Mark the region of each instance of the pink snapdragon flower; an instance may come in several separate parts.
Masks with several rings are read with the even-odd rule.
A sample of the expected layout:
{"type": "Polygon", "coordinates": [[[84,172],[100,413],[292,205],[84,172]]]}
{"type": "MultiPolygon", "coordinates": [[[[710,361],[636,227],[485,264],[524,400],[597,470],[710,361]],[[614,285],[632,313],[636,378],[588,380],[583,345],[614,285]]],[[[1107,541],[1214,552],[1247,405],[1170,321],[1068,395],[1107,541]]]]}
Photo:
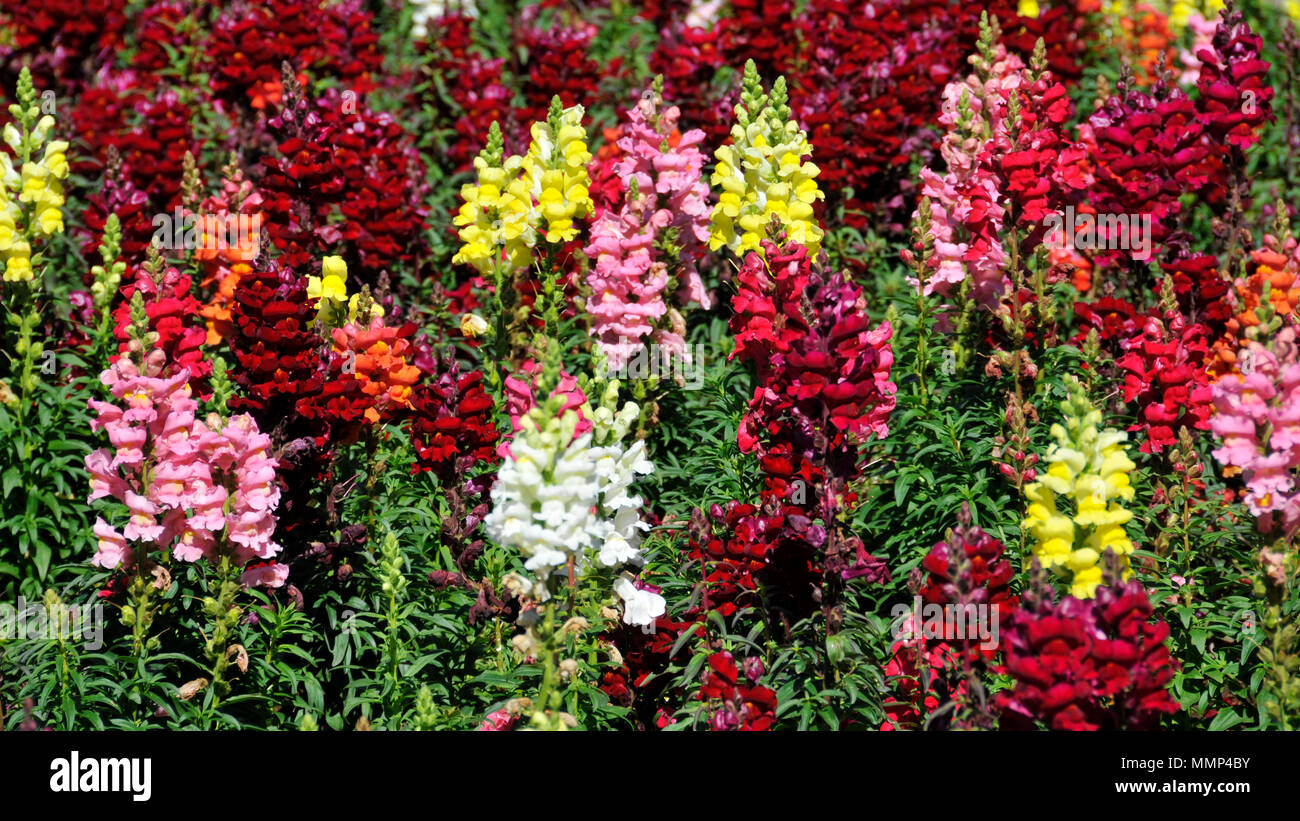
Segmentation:
{"type": "Polygon", "coordinates": [[[1278,527],[1285,538],[1292,538],[1300,527],[1300,486],[1296,483],[1300,469],[1300,358],[1297,354],[1296,327],[1288,326],[1279,330],[1267,346],[1253,339],[1246,342],[1240,359],[1249,364],[1247,373],[1226,374],[1213,385],[1215,413],[1209,426],[1222,443],[1212,454],[1223,465],[1239,469],[1246,485],[1245,501],[1252,514],[1258,517],[1258,529],[1268,534],[1278,527]]]}
{"type": "MultiPolygon", "coordinates": [[[[269,456],[270,439],[246,413],[223,422],[213,414],[206,422],[197,418],[198,404],[191,394],[187,368],[163,378],[166,361],[156,349],[146,359],[145,374],[130,357],[123,356],[100,376],[114,397],[126,406],[92,399],[89,406],[98,413],[91,428],[105,431],[113,448],[94,451],[84,461],[91,478],[90,500],[111,497],[125,503],[131,515],[120,533],[100,517],[94,526],[99,545],[93,563],[107,569],[135,564],[139,555],[136,547],[170,549],[177,561],[217,560],[223,549],[241,566],[257,560],[271,560],[281,549],[273,540],[280,489],[275,485],[276,461],[269,456]]],[[[283,585],[286,568],[245,573],[245,584],[283,585]]]]}
{"type": "MultiPolygon", "coordinates": [[[[529,360],[521,368],[521,372],[529,377],[528,381],[512,376],[506,378],[505,382],[507,411],[511,417],[512,433],[517,433],[521,428],[521,419],[535,406],[534,387],[540,367],[536,362],[529,360]]],[[[578,385],[576,377],[561,370],[559,382],[551,393],[551,397],[562,396],[564,403],[558,415],[570,410],[578,413],[579,421],[574,435],[578,436],[592,430],[592,421],[583,415],[582,407],[588,403],[587,397],[578,385]]],[[[502,443],[498,448],[498,453],[504,457],[510,454],[507,443],[502,443]]]]}
{"type": "Polygon", "coordinates": [[[938,147],[947,167],[942,175],[927,167],[921,170],[921,194],[930,200],[930,230],[934,243],[934,254],[923,292],[947,295],[968,276],[974,287],[974,297],[985,307],[993,308],[1006,287],[1005,266],[1008,259],[999,236],[1005,215],[996,172],[983,160],[990,151],[1010,148],[1006,127],[1007,101],[1024,80],[1025,67],[1020,58],[999,45],[987,81],[974,74],[945,86],[939,123],[948,130],[938,147]],[[964,103],[970,118],[963,122],[961,111],[964,103]]]}
{"type": "Polygon", "coordinates": [[[672,276],[679,283],[674,296],[679,306],[694,302],[707,309],[712,304],[696,266],[706,250],[709,233],[708,187],[701,178],[705,157],[698,147],[705,134],[697,129],[675,137],[679,110],[672,106],[660,111],[658,95],[649,90],[629,113],[617,144],[622,154],[616,162],[616,176],[628,182],[620,208],[598,212],[585,253],[594,260],[586,281],[593,292],[586,305],[592,320],[591,329],[612,370],[620,370],[650,342],[664,346],[672,356],[685,356],[684,319],[664,301],[672,276]],[[666,257],[656,243],[672,232],[674,245],[679,249],[674,257],[666,257]]]}

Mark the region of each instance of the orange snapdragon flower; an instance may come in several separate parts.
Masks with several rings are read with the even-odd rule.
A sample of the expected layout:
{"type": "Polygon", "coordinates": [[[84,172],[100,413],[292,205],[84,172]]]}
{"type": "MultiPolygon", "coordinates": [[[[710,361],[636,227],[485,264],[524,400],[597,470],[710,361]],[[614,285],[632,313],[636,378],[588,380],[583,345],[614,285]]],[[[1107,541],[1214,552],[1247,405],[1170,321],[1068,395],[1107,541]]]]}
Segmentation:
{"type": "Polygon", "coordinates": [[[384,326],[381,319],[376,319],[365,330],[350,322],[332,331],[336,353],[354,352],[355,377],[363,383],[362,392],[374,398],[374,404],[364,412],[370,423],[378,423],[386,412],[397,407],[409,407],[413,387],[421,376],[420,370],[407,362],[406,356],[411,349],[410,342],[401,329],[384,326]]]}

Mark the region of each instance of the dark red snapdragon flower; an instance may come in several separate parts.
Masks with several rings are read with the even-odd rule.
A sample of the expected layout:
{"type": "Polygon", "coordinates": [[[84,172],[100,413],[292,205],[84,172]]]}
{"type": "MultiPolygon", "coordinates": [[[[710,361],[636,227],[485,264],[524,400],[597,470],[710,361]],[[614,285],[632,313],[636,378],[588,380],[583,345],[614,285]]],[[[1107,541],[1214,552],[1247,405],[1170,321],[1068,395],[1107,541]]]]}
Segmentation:
{"type": "Polygon", "coordinates": [[[1213,143],[1245,150],[1258,141],[1260,129],[1265,123],[1274,119],[1271,103],[1274,92],[1267,79],[1270,63],[1261,59],[1263,40],[1244,23],[1244,16],[1240,10],[1233,9],[1222,14],[1212,40],[1213,49],[1203,49],[1196,55],[1201,63],[1199,76],[1197,80],[1199,119],[1213,143]]]}
{"type": "Polygon", "coordinates": [[[1093,303],[1078,301],[1074,303],[1073,310],[1079,322],[1079,331],[1071,341],[1077,346],[1083,342],[1091,330],[1097,330],[1100,342],[1106,343],[1131,337],[1139,327],[1139,318],[1137,309],[1129,302],[1110,296],[1106,296],[1093,303]]]}
{"type": "Polygon", "coordinates": [[[286,559],[310,556],[333,564],[366,541],[365,527],[351,532],[338,521],[336,505],[343,488],[335,482],[332,465],[335,446],[354,441],[367,423],[366,412],[375,403],[354,373],[345,373],[345,360],[313,330],[317,311],[308,303],[306,278],[271,261],[240,277],[230,310],[234,329],[229,341],[236,363],[229,375],[242,391],[228,402],[231,411],[250,413],[271,437],[280,466],[276,478],[281,483],[282,501],[277,513],[277,540],[286,547],[286,559]],[[328,535],[336,526],[343,535],[336,540],[328,535]]]}
{"type": "Polygon", "coordinates": [[[172,66],[173,54],[182,53],[194,45],[191,38],[198,25],[191,18],[196,12],[195,5],[187,0],[160,0],[142,9],[132,20],[133,39],[137,48],[131,58],[131,66],[138,70],[154,75],[172,66]]]}
{"type": "Polygon", "coordinates": [[[475,18],[460,14],[450,14],[427,24],[430,34],[427,41],[428,69],[435,79],[420,101],[432,109],[437,123],[455,132],[442,146],[451,171],[468,171],[493,122],[508,123],[514,93],[505,85],[504,59],[483,57],[473,46],[475,18]]]}
{"type": "Polygon", "coordinates": [[[616,57],[601,65],[588,56],[599,27],[578,19],[542,25],[535,18],[536,6],[524,9],[524,23],[519,36],[519,44],[529,57],[521,70],[527,74],[521,78],[520,86],[524,103],[513,111],[513,124],[509,133],[514,135],[520,154],[526,149],[532,124],[546,119],[553,97],[558,96],[565,107],[581,104],[588,105],[600,96],[600,82],[619,77],[623,70],[622,58],[616,57]]]}
{"type": "Polygon", "coordinates": [[[948,701],[957,700],[961,709],[942,719],[943,726],[988,728],[993,722],[981,680],[984,671],[997,669],[999,645],[988,646],[985,636],[997,641],[1002,628],[1007,625],[1021,602],[1009,586],[1014,573],[1002,543],[972,524],[969,505],[964,504],[958,516],[958,527],[931,548],[910,581],[917,600],[909,607],[921,610],[894,621],[894,629],[904,631],[892,645],[892,657],[886,665],[886,673],[894,678],[895,694],[887,697],[884,707],[889,718],[881,729],[921,729],[930,715],[948,701]],[[942,608],[944,629],[951,625],[954,634],[935,638],[927,634],[928,620],[926,609],[942,608]],[[965,635],[956,634],[959,623],[965,627],[965,635]],[[955,609],[964,608],[958,623],[955,609]]]}
{"type": "Polygon", "coordinates": [[[262,158],[263,173],[258,186],[265,199],[263,227],[287,267],[306,268],[327,254],[341,254],[363,282],[376,282],[380,273],[400,261],[412,261],[424,229],[424,169],[410,136],[390,114],[372,112],[361,100],[345,100],[336,92],[328,92],[313,103],[303,99],[293,79],[288,77],[285,106],[268,122],[278,150],[262,158]]]}
{"type": "Polygon", "coordinates": [[[202,46],[203,67],[209,74],[209,86],[216,98],[232,109],[244,106],[258,110],[279,104],[285,91],[281,65],[287,61],[316,77],[336,77],[353,95],[363,95],[375,87],[371,75],[378,72],[384,62],[377,35],[371,28],[372,15],[359,0],[325,4],[308,0],[271,0],[256,4],[235,3],[220,12],[202,46]]]}
{"type": "Polygon", "coordinates": [[[474,466],[481,464],[493,464],[498,460],[496,446],[501,434],[494,425],[494,402],[482,386],[483,375],[479,370],[462,373],[450,351],[441,358],[439,371],[430,382],[417,385],[413,390],[409,415],[410,437],[417,453],[411,472],[432,472],[444,486],[459,485],[474,466]]]}
{"type": "MultiPolygon", "coordinates": [[[[115,149],[110,148],[102,188],[90,197],[82,216],[84,230],[74,230],[74,236],[82,237],[81,247],[83,256],[94,259],[102,239],[109,214],[116,214],[122,229],[121,258],[128,262],[128,269],[143,262],[155,229],[153,219],[154,213],[147,194],[139,189],[124,172],[120,159],[115,149]]],[[[93,276],[88,269],[83,275],[83,282],[88,286],[93,280],[93,276]]]]}
{"type": "MultiPolygon", "coordinates": [[[[734,312],[730,325],[737,338],[732,357],[755,363],[759,382],[737,434],[743,452],[756,452],[769,474],[814,480],[814,468],[803,463],[813,461],[818,469],[844,479],[856,474],[856,439],[872,434],[882,437],[888,434],[888,418],[896,404],[894,384],[888,379],[893,357],[888,341],[893,331],[887,322],[872,330],[866,317],[860,288],[840,274],[829,275],[812,264],[806,248],[792,243],[783,247],[766,241],[764,255],[748,253],[737,276],[738,290],[732,301],[734,312]]],[[[782,492],[783,481],[769,482],[770,488],[782,492]]]]}
{"type": "Polygon", "coordinates": [[[1180,710],[1167,688],[1178,667],[1167,646],[1169,627],[1164,621],[1152,619],[1153,611],[1148,595],[1138,580],[1099,586],[1095,599],[1083,600],[1068,595],[1056,602],[1051,585],[1040,577],[1023,595],[1023,604],[1003,633],[1007,672],[1016,680],[1014,687],[996,694],[1003,729],[1031,729],[1040,724],[1054,730],[1156,729],[1162,716],[1180,710]]]}
{"type": "Polygon", "coordinates": [[[15,79],[24,65],[30,69],[37,88],[56,90],[59,95],[75,94],[91,73],[110,62],[124,46],[124,33],[129,24],[125,4],[114,0],[42,0],[36,3],[11,1],[2,3],[6,36],[0,48],[0,64],[6,73],[4,88],[13,88],[15,79]]]}
{"type": "Polygon", "coordinates": [[[720,32],[717,28],[703,29],[688,26],[679,20],[662,32],[649,59],[651,70],[664,77],[664,97],[675,101],[681,113],[679,121],[682,129],[699,128],[707,134],[703,144],[714,148],[728,141],[734,105],[739,99],[734,89],[730,93],[713,87],[715,76],[728,60],[719,47],[720,32]]]}
{"type": "Polygon", "coordinates": [[[772,729],[775,724],[777,700],[775,692],[759,684],[763,669],[757,658],[746,658],[744,676],[734,657],[728,651],[719,651],[710,655],[698,698],[708,703],[712,712],[709,727],[715,731],[764,731],[772,729]]]}

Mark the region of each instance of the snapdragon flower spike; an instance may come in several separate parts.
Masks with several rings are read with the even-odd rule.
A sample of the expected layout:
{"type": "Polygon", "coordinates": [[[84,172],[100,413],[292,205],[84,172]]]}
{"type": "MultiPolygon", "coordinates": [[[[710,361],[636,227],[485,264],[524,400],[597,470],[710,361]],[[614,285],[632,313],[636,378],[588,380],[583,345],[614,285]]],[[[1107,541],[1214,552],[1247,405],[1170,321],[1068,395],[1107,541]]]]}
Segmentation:
{"type": "MultiPolygon", "coordinates": [[[[1260,127],[1271,118],[1272,89],[1267,83],[1268,63],[1259,59],[1260,41],[1236,13],[1220,19],[1212,41],[1213,49],[1201,49],[1197,100],[1159,78],[1149,94],[1129,88],[1106,99],[1092,115],[1081,136],[1092,145],[1096,184],[1088,199],[1100,214],[1151,214],[1153,243],[1161,244],[1176,227],[1181,211],[1180,196],[1193,191],[1220,210],[1225,205],[1230,167],[1243,164],[1240,152],[1257,141],[1260,127]]],[[[1104,260],[1124,260],[1125,254],[1112,251],[1097,256],[1104,260]]],[[[1214,295],[1197,295],[1201,306],[1214,302],[1214,295]]]]}
{"type": "MultiPolygon", "coordinates": [[[[137,188],[123,168],[120,156],[115,149],[111,149],[104,168],[102,188],[88,198],[87,206],[83,212],[84,230],[73,230],[74,235],[80,235],[82,256],[93,257],[104,236],[108,217],[116,215],[122,228],[121,257],[130,264],[139,264],[145,260],[154,230],[152,222],[153,211],[147,194],[137,188]]],[[[90,285],[93,277],[88,270],[83,276],[83,284],[90,285]]]]}
{"type": "Polygon", "coordinates": [[[1233,286],[1221,303],[1235,312],[1222,323],[1222,334],[1214,343],[1210,371],[1216,378],[1228,373],[1240,372],[1239,350],[1249,330],[1261,324],[1261,314],[1271,311],[1271,315],[1286,318],[1295,316],[1300,308],[1300,247],[1294,237],[1279,238],[1272,235],[1264,235],[1264,246],[1250,251],[1250,264],[1254,272],[1233,281],[1233,286]]]}
{"type": "Polygon", "coordinates": [[[211,296],[198,312],[204,319],[207,327],[206,345],[212,346],[233,334],[231,306],[240,277],[249,274],[260,251],[262,215],[260,211],[263,198],[235,167],[223,182],[221,193],[203,199],[198,216],[205,231],[203,246],[195,251],[195,257],[203,266],[205,276],[201,284],[203,288],[210,289],[211,296]]]}
{"type": "Polygon", "coordinates": [[[366,419],[373,424],[392,418],[399,410],[411,407],[412,386],[420,379],[420,370],[407,362],[410,351],[410,338],[416,330],[414,323],[406,323],[399,327],[387,327],[381,318],[372,318],[368,325],[349,322],[331,332],[335,353],[353,362],[355,376],[362,384],[362,393],[371,398],[371,405],[365,411],[366,419]]]}
{"type": "MultiPolygon", "coordinates": [[[[205,390],[206,378],[211,374],[211,363],[204,358],[202,347],[207,338],[206,329],[196,320],[201,305],[191,292],[191,278],[172,266],[161,269],[157,282],[149,269],[143,265],[136,268],[134,281],[123,283],[121,289],[122,298],[114,312],[114,334],[118,342],[119,357],[128,356],[132,345],[131,330],[134,320],[132,314],[132,299],[137,292],[141,295],[149,330],[157,334],[156,346],[165,356],[169,374],[185,369],[195,389],[205,390]]],[[[161,261],[156,261],[155,267],[161,267],[161,261]]]]}
{"type": "MultiPolygon", "coordinates": [[[[476,153],[474,147],[494,122],[507,122],[510,115],[513,92],[504,83],[504,58],[487,58],[473,48],[475,17],[470,13],[472,3],[457,9],[442,9],[448,13],[430,20],[425,29],[436,31],[437,36],[426,39],[429,71],[442,82],[428,84],[427,96],[421,101],[433,108],[440,122],[456,133],[445,146],[446,155],[456,172],[470,170],[476,153]]],[[[419,28],[417,16],[413,36],[419,28]]],[[[433,11],[427,7],[421,11],[433,11]]]]}
{"type": "Polygon", "coordinates": [[[1082,599],[1069,595],[1055,602],[1050,585],[1037,585],[1023,595],[1024,606],[1017,610],[1002,634],[1007,670],[1016,683],[994,697],[1000,711],[1000,726],[1005,729],[1033,729],[1040,723],[1050,729],[1080,731],[1158,728],[1161,715],[1176,713],[1180,708],[1167,689],[1179,666],[1166,646],[1170,628],[1163,620],[1155,619],[1149,597],[1139,581],[1098,586],[1094,598],[1082,599]]]}
{"type": "Polygon", "coordinates": [[[948,129],[938,149],[947,166],[942,175],[928,167],[921,169],[921,195],[929,200],[930,233],[935,245],[923,289],[925,294],[937,293],[946,295],[967,278],[972,282],[974,299],[992,309],[1008,286],[1004,271],[1008,258],[1000,237],[1006,214],[1003,180],[987,160],[996,146],[1007,143],[1007,102],[1025,81],[1023,61],[1000,45],[986,45],[987,54],[975,63],[979,71],[959,81],[951,82],[944,88],[942,110],[937,122],[948,129]]]}
{"type": "Polygon", "coordinates": [[[230,372],[232,381],[242,390],[228,401],[231,410],[247,412],[272,434],[282,462],[279,478],[285,501],[279,520],[279,538],[295,558],[306,552],[325,550],[327,559],[338,559],[328,546],[358,545],[362,540],[325,541],[329,515],[323,498],[334,480],[331,467],[335,446],[354,441],[367,422],[366,411],[374,406],[374,398],[364,392],[364,383],[353,373],[344,373],[345,359],[312,330],[319,308],[307,295],[308,279],[272,261],[242,276],[234,293],[232,315],[234,330],[230,346],[237,362],[230,372]]]}
{"type": "Polygon", "coordinates": [[[653,472],[641,439],[626,447],[621,443],[640,410],[633,402],[614,412],[611,406],[617,399],[616,381],[601,402],[604,413],[594,413],[596,424],[589,433],[576,434],[579,418],[574,410],[562,410],[560,398],[553,398],[527,412],[510,443],[510,451],[500,466],[491,494],[493,508],[484,521],[487,534],[501,545],[517,548],[525,558],[525,568],[538,578],[530,593],[543,602],[551,597],[550,578],[558,569],[569,567],[574,578],[601,571],[615,573],[611,590],[623,603],[623,623],[649,630],[666,609],[664,597],[636,582],[633,574],[624,568],[644,563],[638,547],[645,526],[637,512],[644,501],[628,491],[636,476],[653,472]]]}
{"type": "Polygon", "coordinates": [[[830,276],[812,264],[808,248],[792,243],[781,246],[764,241],[763,254],[749,253],[737,277],[739,288],[733,302],[732,330],[736,335],[736,347],[731,356],[756,363],[759,383],[737,434],[743,452],[758,451],[768,473],[807,480],[816,478],[802,463],[810,459],[845,480],[856,473],[856,449],[849,436],[888,436],[888,419],[896,404],[896,386],[890,381],[892,328],[887,321],[872,330],[863,310],[861,289],[839,274],[830,276]],[[793,461],[778,471],[774,461],[793,461]],[[814,456],[814,443],[823,438],[825,442],[814,456]]]}
{"type": "Polygon", "coordinates": [[[1213,386],[1214,413],[1209,426],[1222,444],[1212,454],[1231,473],[1240,472],[1246,486],[1245,501],[1261,532],[1291,540],[1300,528],[1300,357],[1297,344],[1298,326],[1289,318],[1283,327],[1281,317],[1269,317],[1265,329],[1274,333],[1266,342],[1248,338],[1238,355],[1243,372],[1223,375],[1213,386]]]}
{"type": "Polygon", "coordinates": [[[37,93],[28,70],[24,68],[18,80],[19,105],[12,106],[10,113],[18,117],[4,126],[2,138],[14,155],[0,150],[0,260],[4,262],[3,282],[29,282],[37,272],[32,268],[33,242],[45,241],[64,231],[63,210],[65,203],[63,180],[67,179],[70,169],[66,156],[68,141],[49,139],[56,122],[49,113],[38,116],[40,110],[34,104],[37,93]],[[14,157],[21,160],[30,157],[15,169],[14,157]]]}
{"type": "Polygon", "coordinates": [[[496,462],[496,444],[500,436],[493,422],[493,400],[482,387],[483,374],[479,371],[461,372],[453,353],[449,350],[442,358],[431,382],[416,385],[411,394],[410,434],[416,453],[411,472],[431,472],[446,486],[455,486],[477,464],[492,464],[496,462]]]}
{"type": "Polygon", "coordinates": [[[1137,333],[1120,343],[1127,352],[1115,362],[1124,372],[1123,401],[1136,404],[1139,419],[1127,430],[1142,433],[1139,449],[1145,453],[1158,453],[1175,444],[1181,429],[1209,430],[1212,396],[1209,373],[1205,365],[1209,352],[1208,329],[1198,323],[1188,324],[1179,311],[1164,312],[1163,323],[1156,316],[1148,316],[1137,333]]]}
{"type": "MultiPolygon", "coordinates": [[[[1010,585],[1014,573],[1010,563],[1006,558],[1004,545],[978,527],[971,525],[968,506],[964,504],[959,527],[952,532],[948,540],[937,542],[923,560],[921,566],[927,574],[919,592],[926,604],[987,605],[999,625],[1007,622],[1019,606],[1019,596],[1013,595],[1010,585]]],[[[957,645],[973,658],[977,655],[990,658],[996,650],[979,647],[978,642],[960,636],[957,645]]]]}
{"type": "Polygon", "coordinates": [[[1099,430],[1103,416],[1090,403],[1081,385],[1075,382],[1070,397],[1061,404],[1066,424],[1054,424],[1050,431],[1055,441],[1041,461],[1050,467],[1023,490],[1029,503],[1024,526],[1034,538],[1033,554],[1045,567],[1062,571],[1070,579],[1072,595],[1079,598],[1091,598],[1102,579],[1101,559],[1109,549],[1118,555],[1127,578],[1128,556],[1134,548],[1123,527],[1134,515],[1119,503],[1135,498],[1128,474],[1136,467],[1123,450],[1128,434],[1110,428],[1099,430]],[[1074,510],[1062,509],[1061,502],[1070,502],[1074,510]]]}
{"type": "Polygon", "coordinates": [[[331,90],[313,101],[303,98],[301,88],[289,76],[283,106],[266,122],[277,149],[260,158],[264,171],[258,186],[265,199],[264,230],[279,254],[281,264],[304,271],[323,255],[342,255],[358,268],[364,282],[376,282],[380,273],[398,263],[413,261],[423,232],[426,213],[423,164],[410,135],[391,114],[373,111],[364,103],[331,90]]]}
{"type": "Polygon", "coordinates": [[[679,283],[676,296],[679,303],[695,302],[707,309],[712,305],[696,267],[708,244],[708,188],[700,178],[705,158],[697,146],[704,138],[703,131],[676,132],[679,110],[674,106],[661,110],[662,100],[652,88],[629,113],[618,144],[621,154],[614,164],[615,178],[627,181],[620,208],[598,213],[585,254],[594,260],[586,280],[593,293],[585,303],[592,320],[591,333],[596,337],[611,370],[620,370],[651,341],[662,346],[673,356],[684,357],[687,351],[680,330],[662,322],[671,312],[665,299],[671,279],[679,283]]]}
{"type": "Polygon", "coordinates": [[[241,567],[257,562],[259,569],[245,573],[245,584],[280,587],[287,578],[288,567],[273,561],[282,549],[273,539],[280,493],[276,483],[276,462],[269,454],[270,439],[246,413],[224,421],[212,414],[206,422],[196,418],[198,406],[188,385],[189,373],[184,368],[164,377],[165,355],[157,347],[149,354],[143,374],[130,357],[121,357],[100,378],[120,404],[90,400],[97,415],[91,429],[106,431],[113,448],[96,450],[86,457],[85,465],[92,478],[90,500],[109,496],[125,503],[131,515],[120,533],[100,516],[94,527],[99,547],[93,563],[107,569],[130,569],[153,548],[170,551],[178,561],[192,562],[202,558],[215,562],[224,554],[241,567]]]}
{"type": "Polygon", "coordinates": [[[1271,106],[1274,91],[1267,81],[1270,63],[1261,59],[1263,42],[1244,21],[1244,16],[1240,10],[1235,9],[1222,15],[1211,39],[1211,48],[1202,48],[1196,55],[1201,64],[1197,80],[1199,119],[1211,141],[1217,144],[1226,144],[1245,150],[1258,141],[1261,127],[1274,118],[1271,106]]]}
{"type": "Polygon", "coordinates": [[[708,670],[704,674],[698,696],[699,700],[707,702],[711,711],[709,727],[713,731],[770,731],[776,723],[777,696],[774,691],[757,683],[763,671],[761,661],[754,657],[745,660],[745,675],[741,677],[741,669],[730,652],[720,650],[708,656],[708,670]]]}
{"type": "Polygon", "coordinates": [[[587,166],[591,159],[587,146],[587,135],[582,123],[585,111],[581,104],[563,108],[558,96],[553,99],[547,119],[532,124],[530,146],[522,161],[523,177],[528,183],[538,218],[537,228],[549,243],[562,244],[576,239],[579,231],[574,220],[589,215],[592,204],[588,192],[589,181],[587,166]]]}
{"type": "MultiPolygon", "coordinates": [[[[1014,574],[1001,543],[971,523],[969,505],[965,504],[958,516],[959,525],[946,540],[936,543],[922,561],[920,571],[914,571],[915,590],[925,605],[966,607],[965,624],[978,624],[972,620],[980,617],[978,608],[987,608],[989,621],[981,625],[994,642],[1020,605],[1020,598],[1011,593],[1010,582],[1014,574]]],[[[946,700],[954,699],[964,706],[970,693],[966,678],[972,670],[992,668],[1001,648],[987,645],[971,633],[954,636],[950,642],[925,636],[925,624],[916,624],[910,613],[898,627],[904,635],[891,645],[892,656],[885,668],[886,675],[896,678],[895,687],[900,698],[890,695],[884,704],[888,719],[880,728],[886,730],[921,728],[925,719],[946,700]],[[921,686],[923,667],[927,672],[924,691],[921,686]]],[[[973,717],[960,714],[954,712],[955,726],[974,726],[973,717]]]]}
{"type": "Polygon", "coordinates": [[[464,202],[454,220],[463,244],[452,262],[469,264],[483,273],[495,272],[503,263],[508,270],[527,266],[533,260],[533,250],[541,240],[560,246],[577,238],[578,230],[575,220],[590,214],[589,178],[586,167],[591,158],[586,143],[586,132],[582,125],[583,106],[562,109],[556,97],[546,120],[532,124],[532,140],[525,155],[504,155],[504,140],[496,123],[489,133],[487,146],[474,162],[478,177],[477,184],[465,184],[460,192],[464,202]]]}
{"type": "Polygon", "coordinates": [[[803,159],[813,153],[807,137],[792,118],[784,78],[778,78],[770,93],[764,92],[755,64],[751,59],[746,64],[740,103],[735,108],[736,121],[731,132],[733,144],[716,150],[717,163],[710,182],[720,190],[718,203],[713,210],[709,246],[713,251],[725,246],[738,255],[759,250],[770,224],[776,219],[794,243],[806,246],[814,255],[819,249],[824,233],[814,213],[812,204],[825,198],[815,182],[820,172],[816,165],[803,159]]]}

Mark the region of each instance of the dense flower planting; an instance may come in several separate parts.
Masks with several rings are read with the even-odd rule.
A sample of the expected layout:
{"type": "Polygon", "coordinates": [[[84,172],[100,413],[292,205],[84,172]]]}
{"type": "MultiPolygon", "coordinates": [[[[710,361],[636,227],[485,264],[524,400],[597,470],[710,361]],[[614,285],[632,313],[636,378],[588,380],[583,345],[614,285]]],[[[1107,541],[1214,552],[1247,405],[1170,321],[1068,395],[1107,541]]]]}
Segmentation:
{"type": "Polygon", "coordinates": [[[64,0],[0,7],[0,535],[0,603],[82,604],[104,614],[102,645],[0,631],[0,729],[307,729],[761,731],[1295,729],[1300,726],[1300,555],[1300,165],[1300,7],[1297,3],[894,0],[552,2],[303,0],[121,3],[64,0]]]}

